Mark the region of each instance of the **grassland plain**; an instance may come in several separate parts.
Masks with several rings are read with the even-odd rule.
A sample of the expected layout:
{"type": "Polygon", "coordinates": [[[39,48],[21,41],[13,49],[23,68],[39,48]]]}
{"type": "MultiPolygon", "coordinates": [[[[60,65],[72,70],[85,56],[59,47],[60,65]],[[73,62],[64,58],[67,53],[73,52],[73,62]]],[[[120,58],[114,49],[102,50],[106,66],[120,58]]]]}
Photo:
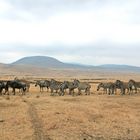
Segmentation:
{"type": "MultiPolygon", "coordinates": [[[[115,81],[115,79],[119,79],[127,81],[131,78],[132,79],[140,80],[140,76],[136,74],[128,74],[115,76],[110,74],[110,76],[103,74],[99,76],[94,77],[88,76],[80,76],[79,72],[78,75],[80,77],[75,77],[83,81],[91,82],[92,87],[90,96],[85,96],[84,93],[80,96],[75,96],[73,97],[67,94],[63,97],[55,96],[50,96],[50,92],[45,91],[42,93],[39,92],[39,88],[31,85],[31,91],[24,96],[18,95],[18,90],[16,96],[11,95],[9,99],[7,96],[0,96],[0,140],[111,140],[123,140],[140,140],[140,134],[139,132],[140,128],[140,92],[131,96],[127,95],[121,96],[118,89],[117,95],[107,96],[102,91],[96,92],[98,82],[115,81]]],[[[66,77],[64,75],[60,77],[55,76],[56,79],[62,81],[67,79],[71,81],[74,77],[66,77]]],[[[48,77],[41,77],[37,76],[35,77],[25,77],[32,81],[35,79],[48,79],[48,77]]],[[[9,79],[13,77],[8,78],[5,76],[0,79],[9,79]]]]}

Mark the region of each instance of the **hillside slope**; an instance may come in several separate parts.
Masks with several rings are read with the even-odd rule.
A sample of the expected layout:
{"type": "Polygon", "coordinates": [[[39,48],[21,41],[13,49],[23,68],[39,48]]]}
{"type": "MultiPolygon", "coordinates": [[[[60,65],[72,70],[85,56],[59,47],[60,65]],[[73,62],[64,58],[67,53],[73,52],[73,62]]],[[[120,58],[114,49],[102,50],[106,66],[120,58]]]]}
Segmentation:
{"type": "Polygon", "coordinates": [[[79,65],[75,64],[72,64],[64,63],[52,57],[42,56],[34,56],[30,57],[25,57],[20,59],[15,62],[11,63],[11,65],[20,65],[33,66],[37,67],[52,68],[85,68],[86,66],[79,65]]]}

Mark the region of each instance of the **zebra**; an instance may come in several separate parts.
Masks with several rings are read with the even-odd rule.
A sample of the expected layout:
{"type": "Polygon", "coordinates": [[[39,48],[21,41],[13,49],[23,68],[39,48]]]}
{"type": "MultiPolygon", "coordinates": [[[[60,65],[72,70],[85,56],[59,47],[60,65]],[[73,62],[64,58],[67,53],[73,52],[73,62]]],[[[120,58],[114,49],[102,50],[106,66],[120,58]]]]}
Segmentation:
{"type": "Polygon", "coordinates": [[[52,78],[50,82],[51,96],[55,95],[54,94],[54,89],[56,92],[57,93],[58,93],[58,89],[59,91],[62,84],[62,82],[57,81],[53,79],[52,78]]]}
{"type": "Polygon", "coordinates": [[[137,89],[140,88],[140,82],[137,82],[131,79],[130,79],[128,83],[130,88],[132,89],[130,90],[132,90],[134,86],[135,93],[137,93],[137,89]]]}
{"type": "Polygon", "coordinates": [[[99,91],[102,87],[104,91],[107,95],[107,88],[105,83],[99,83],[97,87],[97,91],[99,91]]]}
{"type": "Polygon", "coordinates": [[[116,80],[115,85],[117,86],[115,87],[121,90],[121,95],[125,95],[125,92],[127,88],[127,93],[131,94],[130,93],[129,91],[131,90],[129,86],[128,82],[123,82],[119,80],[116,80]]]}
{"type": "Polygon", "coordinates": [[[67,81],[64,81],[60,86],[60,94],[58,95],[63,96],[64,96],[66,89],[68,89],[68,86],[67,81]]]}
{"type": "Polygon", "coordinates": [[[49,91],[50,83],[50,81],[49,80],[45,80],[46,85],[47,89],[47,93],[49,91]]]}
{"type": "Polygon", "coordinates": [[[76,86],[75,86],[74,82],[66,81],[64,81],[63,84],[62,84],[60,89],[62,90],[60,91],[64,93],[64,90],[69,89],[69,95],[73,95],[74,97],[74,89],[78,87],[76,86]]]}
{"type": "Polygon", "coordinates": [[[90,95],[90,91],[91,85],[89,83],[85,82],[80,82],[79,80],[75,79],[74,80],[74,84],[78,89],[78,95],[81,95],[81,90],[85,90],[85,95],[90,95]]]}
{"type": "Polygon", "coordinates": [[[47,92],[49,89],[50,85],[50,81],[46,80],[42,80],[40,81],[36,81],[36,82],[35,86],[39,86],[40,88],[40,92],[43,92],[43,88],[46,87],[47,87],[47,92]]]}
{"type": "Polygon", "coordinates": [[[97,92],[98,90],[99,92],[100,88],[103,88],[105,93],[107,94],[107,92],[110,92],[108,94],[111,95],[109,94],[114,94],[114,91],[116,88],[115,84],[111,82],[107,83],[100,83],[97,88],[97,92]]]}

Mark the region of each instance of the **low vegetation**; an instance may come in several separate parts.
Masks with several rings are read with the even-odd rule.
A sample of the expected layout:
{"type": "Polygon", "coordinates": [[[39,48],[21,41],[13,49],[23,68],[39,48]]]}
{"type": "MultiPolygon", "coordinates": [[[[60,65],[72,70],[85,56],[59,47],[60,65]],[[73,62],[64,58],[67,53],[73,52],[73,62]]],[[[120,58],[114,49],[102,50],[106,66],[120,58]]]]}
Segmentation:
{"type": "MultiPolygon", "coordinates": [[[[124,96],[121,95],[120,89],[117,89],[117,92],[113,95],[104,94],[103,89],[97,91],[97,87],[99,83],[115,82],[117,79],[110,76],[110,78],[88,78],[78,77],[79,81],[89,83],[91,86],[90,91],[90,95],[86,96],[84,90],[79,96],[73,96],[69,95],[69,91],[70,90],[66,89],[65,96],[60,96],[57,93],[56,96],[50,96],[51,91],[44,88],[44,92],[40,92],[39,86],[35,87],[35,78],[27,78],[28,81],[31,81],[29,92],[22,96],[18,96],[22,94],[16,88],[15,93],[13,96],[12,90],[9,91],[10,95],[1,95],[0,98],[0,137],[3,140],[53,140],[116,140],[121,139],[125,140],[132,139],[136,140],[140,139],[140,132],[139,134],[140,126],[140,91],[131,95],[127,94],[124,96]]],[[[118,76],[117,78],[123,81],[129,81],[130,78],[136,79],[138,82],[140,77],[130,77],[128,76],[124,78],[118,76]]],[[[73,81],[75,78],[71,78],[63,77],[65,78],[56,78],[57,81],[64,81],[68,79],[68,81],[73,81]]],[[[78,93],[78,89],[75,89],[75,93],[78,93]]],[[[37,80],[41,80],[43,78],[39,77],[37,80]]]]}

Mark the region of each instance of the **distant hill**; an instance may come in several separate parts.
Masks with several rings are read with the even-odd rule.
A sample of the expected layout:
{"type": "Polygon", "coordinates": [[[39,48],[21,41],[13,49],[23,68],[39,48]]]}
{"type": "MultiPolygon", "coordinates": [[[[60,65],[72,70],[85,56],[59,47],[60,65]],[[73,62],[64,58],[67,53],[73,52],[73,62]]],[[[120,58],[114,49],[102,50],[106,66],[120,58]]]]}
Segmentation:
{"type": "Polygon", "coordinates": [[[28,66],[32,67],[30,66],[41,68],[70,68],[74,69],[73,68],[85,69],[89,68],[87,69],[100,69],[109,70],[118,71],[123,70],[130,71],[128,70],[133,71],[140,71],[140,67],[125,65],[108,64],[96,66],[83,65],[79,64],[71,64],[62,62],[52,57],[42,56],[32,56],[30,57],[25,57],[18,60],[10,64],[12,66],[28,66]]]}
{"type": "Polygon", "coordinates": [[[109,64],[97,66],[94,66],[75,64],[64,63],[52,57],[42,56],[33,56],[31,57],[25,57],[14,62],[10,64],[4,64],[0,63],[0,74],[3,75],[12,75],[10,74],[17,75],[45,75],[45,74],[50,76],[51,75],[66,75],[71,76],[70,72],[73,75],[78,75],[79,73],[82,75],[86,74],[87,75],[92,75],[92,73],[114,73],[112,74],[119,73],[140,73],[140,67],[131,66],[127,65],[119,65],[109,64]]]}
{"type": "Polygon", "coordinates": [[[12,63],[12,65],[28,65],[32,66],[45,67],[63,67],[64,65],[65,64],[56,59],[51,57],[41,56],[33,56],[31,57],[25,57],[20,59],[15,62],[12,63]]]}
{"type": "Polygon", "coordinates": [[[42,56],[33,56],[31,57],[25,57],[16,61],[16,62],[11,63],[11,65],[20,65],[33,66],[37,67],[50,68],[86,68],[87,66],[75,64],[72,64],[64,63],[52,57],[42,56]]]}
{"type": "Polygon", "coordinates": [[[99,68],[113,71],[131,71],[140,72],[140,67],[132,66],[128,65],[124,65],[110,64],[106,64],[104,65],[96,66],[99,68]]]}

